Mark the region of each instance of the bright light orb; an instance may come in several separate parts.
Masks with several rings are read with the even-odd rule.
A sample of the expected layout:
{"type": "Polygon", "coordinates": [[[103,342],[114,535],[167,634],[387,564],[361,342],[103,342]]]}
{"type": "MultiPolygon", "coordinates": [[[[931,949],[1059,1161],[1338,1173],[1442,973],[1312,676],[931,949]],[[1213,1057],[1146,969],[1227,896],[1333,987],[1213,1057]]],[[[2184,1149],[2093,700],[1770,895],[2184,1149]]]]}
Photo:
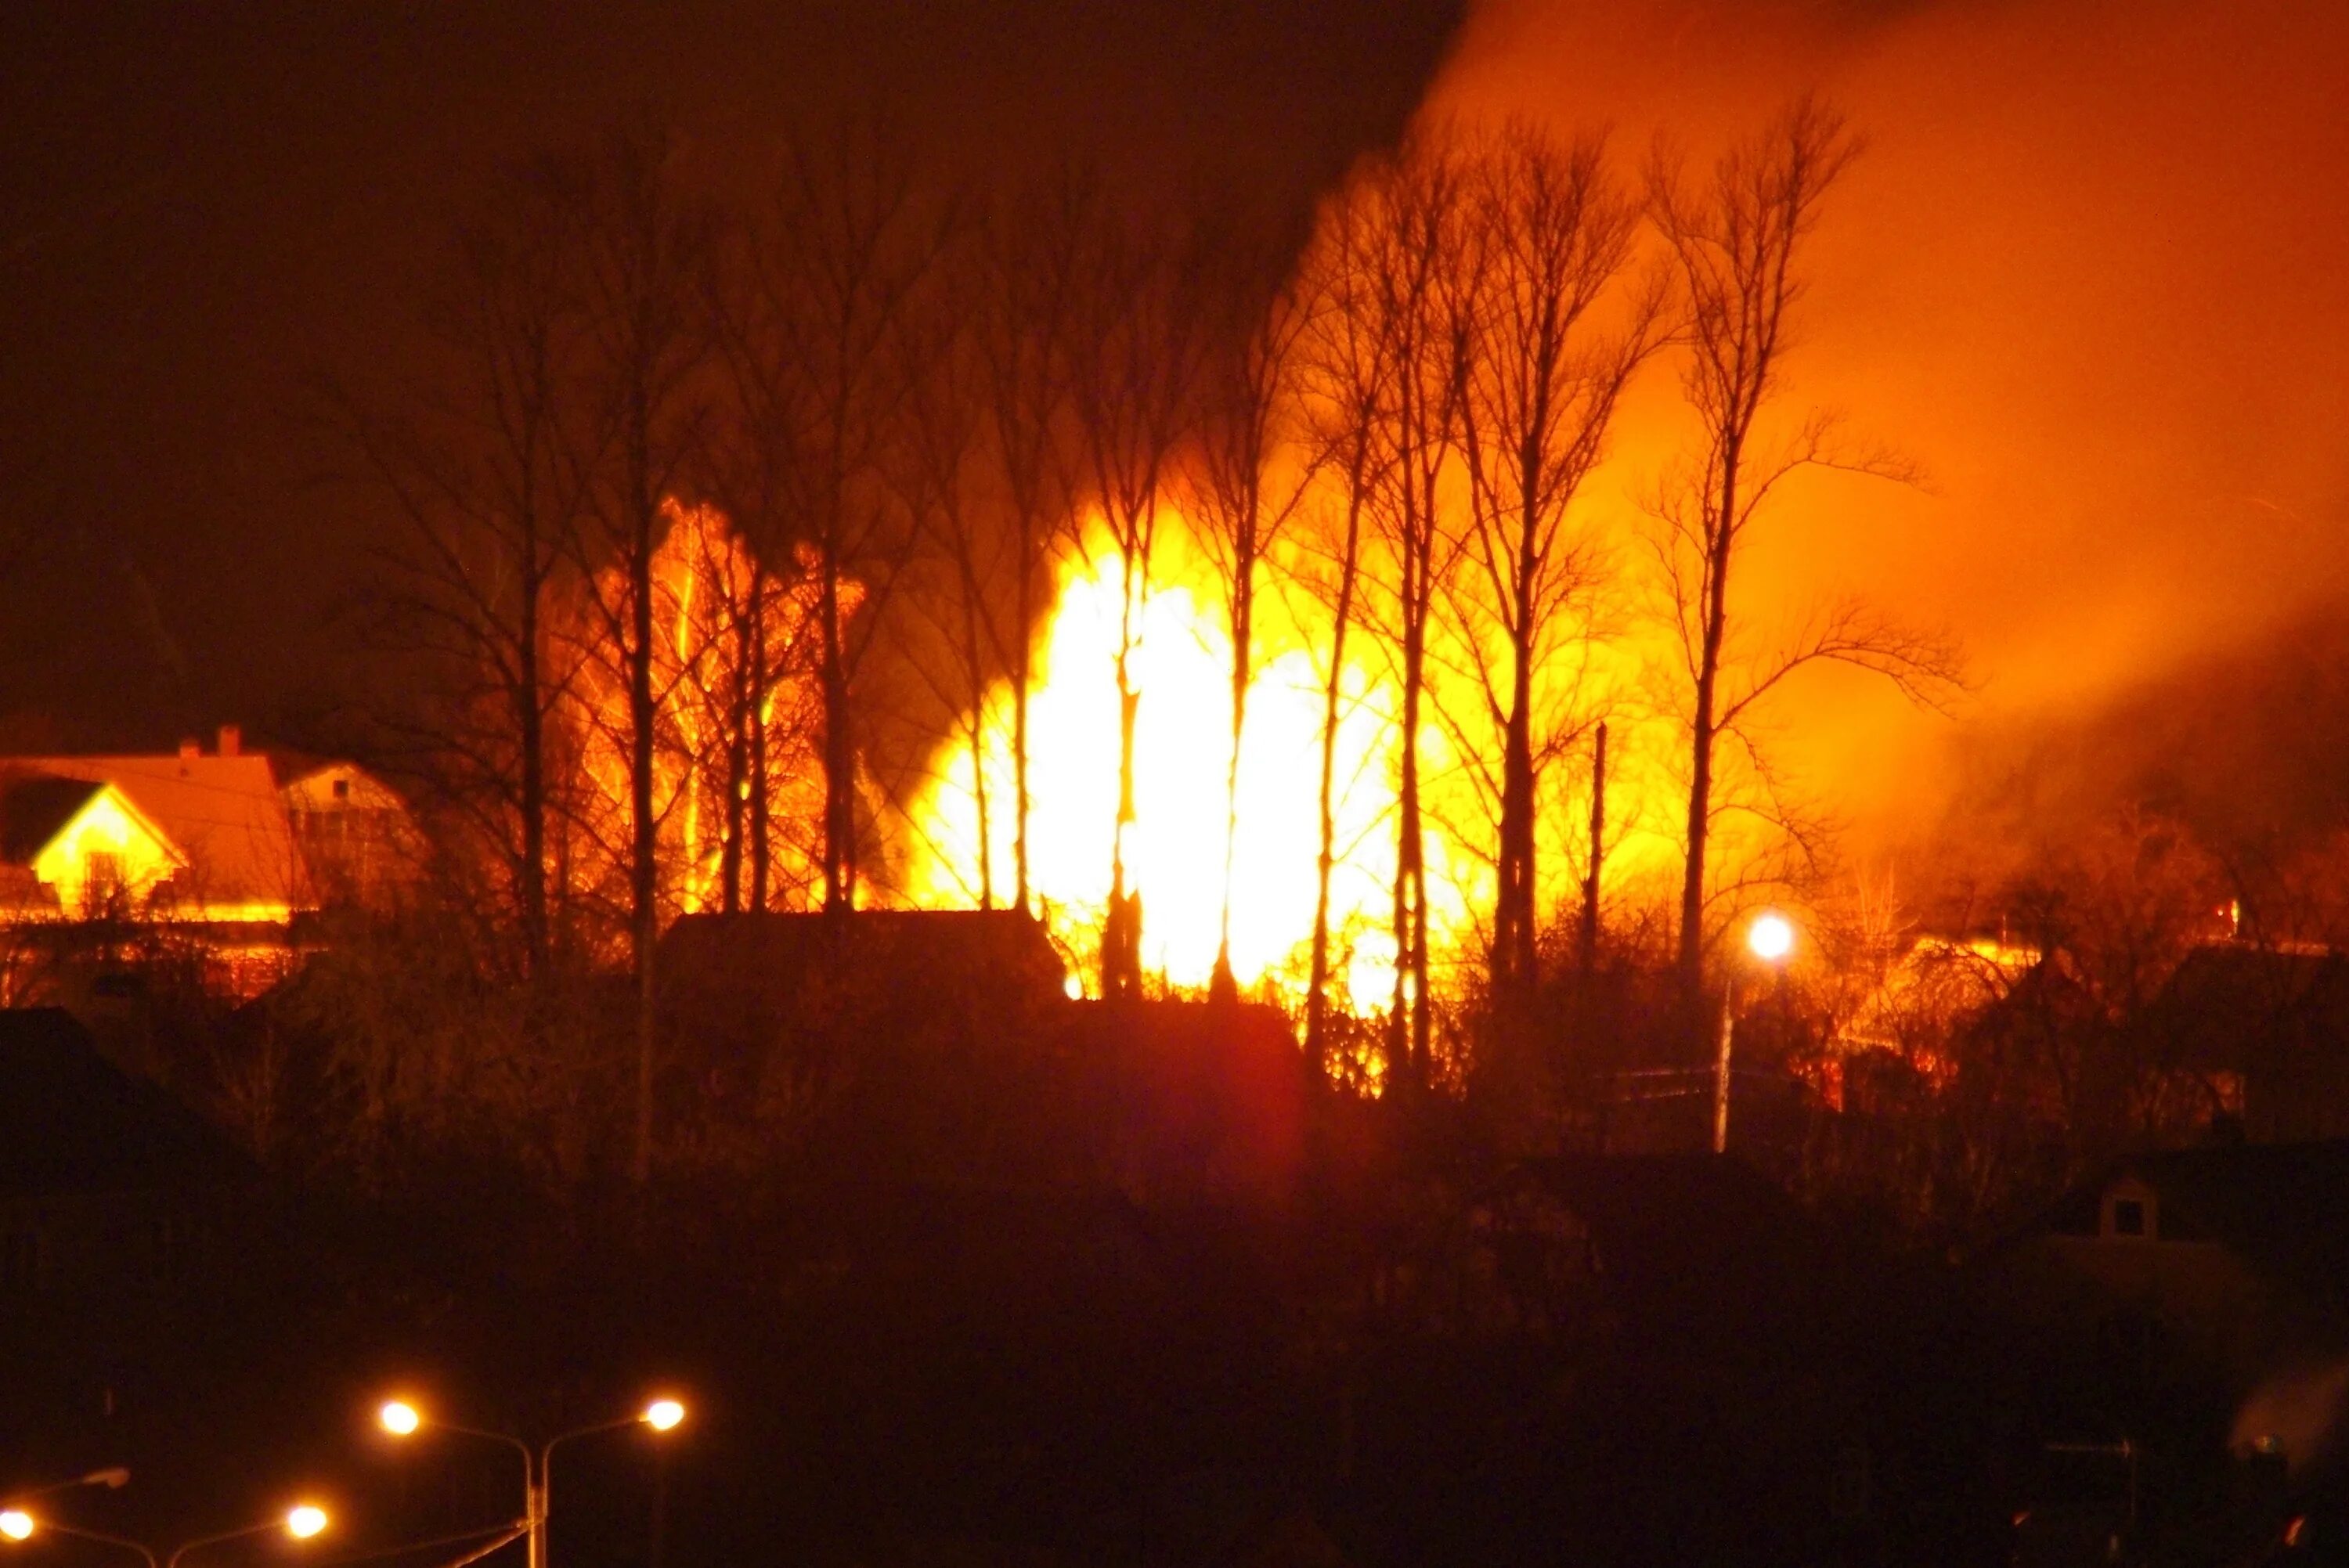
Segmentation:
{"type": "Polygon", "coordinates": [[[378,1413],[378,1419],[384,1429],[394,1435],[406,1436],[415,1433],[420,1426],[420,1413],[411,1405],[400,1400],[391,1400],[383,1405],[378,1413]]]}
{"type": "Polygon", "coordinates": [[[32,1516],[24,1511],[12,1509],[0,1512],[0,1535],[13,1542],[24,1542],[34,1533],[36,1526],[32,1516]]]}
{"type": "Polygon", "coordinates": [[[298,1539],[307,1539],[317,1535],[328,1526],[328,1517],[325,1511],[314,1505],[303,1504],[291,1509],[286,1518],[285,1526],[289,1533],[298,1539]]]}
{"type": "Polygon", "coordinates": [[[647,1407],[641,1418],[657,1430],[665,1431],[674,1429],[685,1418],[685,1409],[680,1402],[670,1398],[664,1398],[656,1401],[647,1407]]]}
{"type": "Polygon", "coordinates": [[[1771,912],[1757,916],[1750,926],[1747,939],[1750,951],[1757,957],[1768,963],[1776,963],[1785,958],[1791,952],[1795,942],[1793,924],[1783,915],[1771,912]]]}

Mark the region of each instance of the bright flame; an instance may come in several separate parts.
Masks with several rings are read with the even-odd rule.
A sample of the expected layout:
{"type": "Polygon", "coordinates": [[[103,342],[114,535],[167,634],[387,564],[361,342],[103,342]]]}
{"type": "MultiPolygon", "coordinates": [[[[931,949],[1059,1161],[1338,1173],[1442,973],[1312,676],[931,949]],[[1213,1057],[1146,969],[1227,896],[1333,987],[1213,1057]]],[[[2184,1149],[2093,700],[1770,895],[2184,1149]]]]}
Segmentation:
{"type": "Polygon", "coordinates": [[[649,1404],[641,1419],[657,1430],[667,1431],[680,1424],[686,1416],[685,1408],[680,1402],[671,1398],[663,1398],[649,1404]]]}
{"type": "Polygon", "coordinates": [[[412,1435],[420,1427],[420,1414],[413,1406],[403,1401],[392,1400],[383,1405],[378,1413],[378,1419],[382,1427],[390,1433],[400,1436],[412,1435]]]}
{"type": "Polygon", "coordinates": [[[35,1532],[36,1526],[33,1517],[24,1511],[12,1509],[0,1512],[0,1535],[16,1542],[26,1541],[35,1532]]]}
{"type": "MultiPolygon", "coordinates": [[[[1143,965],[1176,986],[1206,985],[1216,959],[1222,915],[1230,727],[1230,638],[1203,564],[1162,542],[1165,560],[1143,612],[1132,676],[1141,695],[1136,734],[1136,821],[1128,836],[1128,876],[1143,896],[1143,965]]],[[[1060,940],[1084,961],[1094,954],[1108,898],[1118,787],[1116,657],[1123,590],[1120,558],[1102,550],[1067,570],[1040,650],[1030,705],[1031,881],[1060,940]]],[[[1243,987],[1268,981],[1288,996],[1300,994],[1316,908],[1324,678],[1309,649],[1330,641],[1267,589],[1259,604],[1261,643],[1248,693],[1232,881],[1231,962],[1243,987]]],[[[1392,999],[1395,950],[1390,929],[1395,856],[1392,693],[1384,683],[1350,666],[1342,686],[1335,773],[1336,861],[1330,887],[1333,971],[1339,1003],[1368,1010],[1392,999]]],[[[935,907],[972,903],[978,894],[977,810],[967,744],[942,756],[927,791],[911,805],[915,843],[907,886],[914,903],[935,907]]],[[[1431,817],[1427,836],[1431,947],[1444,954],[1470,939],[1477,866],[1431,817]]],[[[1008,902],[1015,839],[1010,688],[999,682],[986,698],[989,827],[998,901],[1008,902]]],[[[1423,779],[1440,780],[1451,765],[1444,738],[1431,721],[1422,731],[1423,779]]]]}
{"type": "Polygon", "coordinates": [[[289,1533],[298,1539],[307,1539],[321,1533],[328,1525],[328,1516],[324,1510],[315,1505],[302,1504],[292,1509],[286,1516],[285,1527],[289,1533]]]}

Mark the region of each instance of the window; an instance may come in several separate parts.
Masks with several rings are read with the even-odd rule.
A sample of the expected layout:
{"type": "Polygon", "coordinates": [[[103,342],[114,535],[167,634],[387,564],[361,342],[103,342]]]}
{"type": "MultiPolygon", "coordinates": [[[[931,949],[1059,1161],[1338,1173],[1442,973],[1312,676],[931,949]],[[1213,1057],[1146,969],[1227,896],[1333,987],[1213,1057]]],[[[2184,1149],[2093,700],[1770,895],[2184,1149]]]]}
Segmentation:
{"type": "Polygon", "coordinates": [[[2112,1228],[2115,1235],[2129,1237],[2144,1237],[2147,1233],[2146,1206],[2142,1199],[2116,1198],[2112,1204],[2112,1228]]]}
{"type": "Polygon", "coordinates": [[[336,800],[347,800],[350,793],[350,780],[347,778],[338,777],[332,781],[332,795],[336,800]]]}
{"type": "Polygon", "coordinates": [[[103,897],[119,889],[122,882],[122,858],[118,852],[93,851],[85,855],[85,877],[89,892],[94,899],[103,897]]]}

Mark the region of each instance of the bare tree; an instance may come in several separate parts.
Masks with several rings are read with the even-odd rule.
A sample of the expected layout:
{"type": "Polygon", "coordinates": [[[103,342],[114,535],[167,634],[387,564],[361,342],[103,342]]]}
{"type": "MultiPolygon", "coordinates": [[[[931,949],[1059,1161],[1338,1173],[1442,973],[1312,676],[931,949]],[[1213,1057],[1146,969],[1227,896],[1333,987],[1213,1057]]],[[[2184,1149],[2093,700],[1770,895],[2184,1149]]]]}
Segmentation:
{"type": "Polygon", "coordinates": [[[913,647],[910,661],[957,727],[968,761],[977,831],[978,897],[983,910],[997,907],[994,851],[995,799],[990,789],[988,692],[993,680],[1011,664],[1010,645],[1027,639],[1019,594],[1022,536],[1019,521],[997,504],[988,485],[987,366],[980,343],[964,326],[983,308],[985,276],[959,265],[942,271],[939,283],[900,339],[905,401],[897,482],[906,509],[925,543],[921,589],[908,598],[932,634],[933,648],[913,647]]]}
{"type": "Polygon", "coordinates": [[[1301,508],[1317,468],[1309,449],[1285,450],[1296,359],[1309,308],[1297,288],[1267,284],[1284,257],[1268,234],[1248,232],[1218,247],[1200,375],[1199,455],[1191,491],[1190,521],[1219,573],[1231,659],[1229,676],[1230,727],[1219,943],[1210,991],[1225,998],[1236,995],[1230,955],[1232,901],[1239,816],[1239,779],[1249,688],[1254,678],[1258,590],[1267,564],[1301,508]]]}
{"type": "Polygon", "coordinates": [[[1112,851],[1111,892],[1102,947],[1101,983],[1104,996],[1131,996],[1140,990],[1141,903],[1128,884],[1129,834],[1135,821],[1135,743],[1141,696],[1133,665],[1152,591],[1161,516],[1175,454],[1192,428],[1200,334],[1195,314],[1196,263],[1192,236],[1169,221],[1129,212],[1096,227],[1074,290],[1070,363],[1071,410],[1087,490],[1100,511],[1108,545],[1119,558],[1121,608],[1114,672],[1118,700],[1119,789],[1112,851]]]}
{"type": "Polygon", "coordinates": [[[1590,721],[1543,673],[1560,669],[1570,639],[1588,640],[1597,626],[1595,598],[1608,575],[1598,530],[1570,522],[1583,480],[1604,454],[1616,407],[1627,385],[1660,341],[1667,278],[1660,270],[1625,285],[1638,232],[1640,205],[1609,173],[1601,138],[1562,144],[1529,126],[1514,125],[1479,151],[1474,197],[1485,254],[1461,425],[1471,490],[1461,548],[1468,567],[1454,598],[1470,630],[1465,642],[1490,722],[1501,738],[1500,779],[1483,780],[1499,803],[1490,974],[1495,999],[1505,1009],[1522,1004],[1537,976],[1537,803],[1542,770],[1590,721]],[[1485,624],[1497,634],[1497,658],[1490,653],[1485,624]]]}
{"type": "MultiPolygon", "coordinates": [[[[796,136],[788,144],[772,201],[748,239],[736,296],[728,313],[729,361],[747,422],[783,484],[791,536],[804,543],[817,611],[813,655],[823,712],[824,907],[853,908],[859,877],[858,748],[854,699],[857,672],[884,617],[914,535],[882,473],[905,395],[895,344],[954,228],[951,210],[925,197],[908,157],[885,125],[855,120],[796,136]]],[[[753,542],[772,554],[772,532],[753,542]]]]}
{"type": "Polygon", "coordinates": [[[579,175],[583,300],[592,357],[585,372],[604,458],[591,492],[594,608],[625,688],[628,917],[636,1009],[636,1082],[631,1169],[639,1185],[649,1180],[652,1159],[657,944],[660,929],[660,803],[657,768],[662,696],[657,681],[656,556],[675,495],[696,456],[707,408],[698,382],[709,346],[703,316],[709,237],[707,222],[680,190],[670,139],[657,125],[638,125],[610,134],[579,175]]]}
{"type": "Polygon", "coordinates": [[[564,690],[563,662],[549,646],[562,584],[586,509],[600,432],[577,385],[585,329],[578,269],[579,215],[570,173],[543,160],[502,183],[496,217],[462,232],[457,285],[434,313],[432,339],[442,353],[440,380],[402,418],[378,418],[340,387],[327,389],[337,418],[410,531],[392,562],[411,586],[401,600],[423,651],[455,673],[457,686],[419,732],[439,791],[494,847],[521,937],[522,971],[534,985],[547,975],[554,942],[551,824],[562,803],[552,731],[564,690]]]}
{"type": "Polygon", "coordinates": [[[1859,150],[1838,114],[1806,97],[1717,160],[1710,180],[1692,187],[1661,147],[1651,166],[1649,210],[1685,291],[1683,392],[1702,427],[1697,452],[1661,487],[1658,539],[1690,702],[1690,779],[1678,957],[1681,991],[1692,1012],[1702,993],[1711,835],[1722,805],[1720,746],[1795,669],[1826,659],[1881,673],[1916,701],[1941,702],[1956,688],[1958,655],[1945,639],[1908,630],[1857,603],[1837,603],[1811,617],[1775,650],[1739,649],[1732,589],[1741,548],[1765,504],[1789,474],[1818,465],[1899,480],[1912,475],[1898,459],[1839,443],[1833,420],[1813,414],[1789,438],[1769,443],[1756,427],[1780,389],[1793,311],[1805,289],[1796,261],[1829,190],[1859,150]]]}
{"type": "Polygon", "coordinates": [[[1318,461],[1340,489],[1336,507],[1319,518],[1305,553],[1315,565],[1332,625],[1322,674],[1316,901],[1306,998],[1306,1051],[1316,1071],[1328,1071],[1331,947],[1331,886],[1337,858],[1338,738],[1343,717],[1349,635],[1359,615],[1365,504],[1383,474],[1382,398],[1387,360],[1384,321],[1373,307],[1371,255],[1379,242],[1377,187],[1365,180],[1331,204],[1304,264],[1302,287],[1310,300],[1308,334],[1299,356],[1299,392],[1318,461]]]}
{"type": "Polygon", "coordinates": [[[1056,542],[1067,522],[1071,459],[1066,428],[1076,290],[1083,256],[1099,220],[1097,190],[1090,178],[1065,172],[1050,182],[1022,189],[991,206],[976,254],[984,282],[980,306],[972,315],[973,335],[984,371],[982,392],[985,417],[1005,493],[1012,596],[1006,648],[1011,699],[1015,906],[1026,910],[1030,901],[1030,710],[1036,607],[1056,542]]]}
{"type": "Polygon", "coordinates": [[[1447,146],[1425,139],[1408,150],[1385,181],[1365,294],[1382,348],[1381,440],[1385,449],[1364,510],[1385,573],[1371,620],[1384,638],[1397,687],[1397,860],[1392,908],[1397,973],[1388,1026],[1388,1050],[1396,1085],[1408,1091],[1429,1082],[1433,1044],[1423,730],[1427,721],[1428,664],[1441,583],[1455,563],[1455,550],[1443,513],[1445,479],[1457,461],[1481,270],[1486,263],[1472,223],[1462,161],[1447,146]]]}

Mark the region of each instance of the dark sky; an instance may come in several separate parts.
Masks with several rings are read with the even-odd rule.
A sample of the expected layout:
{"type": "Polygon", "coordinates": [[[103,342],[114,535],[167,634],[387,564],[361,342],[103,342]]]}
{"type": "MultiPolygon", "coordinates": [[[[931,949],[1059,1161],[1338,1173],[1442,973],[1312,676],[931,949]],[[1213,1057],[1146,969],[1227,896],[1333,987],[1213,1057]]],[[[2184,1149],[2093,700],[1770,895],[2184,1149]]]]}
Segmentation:
{"type": "Polygon", "coordinates": [[[1040,160],[1092,150],[1139,178],[1178,178],[1198,163],[1303,203],[1361,149],[1391,137],[1423,96],[1460,20],[1452,0],[887,0],[586,4],[585,0],[260,0],[233,5],[80,0],[0,13],[0,505],[32,543],[0,590],[0,745],[164,745],[177,734],[235,719],[286,738],[345,676],[348,602],[377,542],[363,503],[320,483],[305,381],[319,369],[356,375],[396,354],[449,240],[496,168],[651,102],[695,133],[741,146],[845,97],[881,98],[917,135],[957,154],[1040,160]]]}

